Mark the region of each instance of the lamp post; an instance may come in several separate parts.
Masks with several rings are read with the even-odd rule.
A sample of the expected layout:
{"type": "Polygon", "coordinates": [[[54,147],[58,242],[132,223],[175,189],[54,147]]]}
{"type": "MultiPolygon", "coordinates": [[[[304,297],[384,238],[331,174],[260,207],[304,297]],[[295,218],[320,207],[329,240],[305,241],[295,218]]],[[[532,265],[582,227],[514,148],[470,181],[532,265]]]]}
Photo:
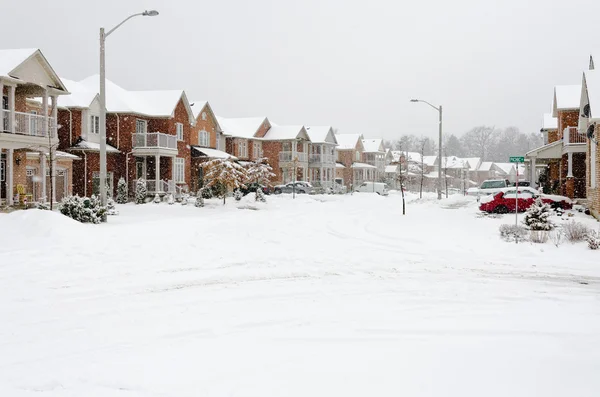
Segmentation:
{"type": "Polygon", "coordinates": [[[106,110],[105,87],[105,41],[108,36],[130,19],[139,16],[157,16],[159,13],[155,10],[151,10],[131,15],[106,33],[105,32],[104,28],[100,28],[100,91],[99,95],[100,103],[100,114],[99,118],[100,130],[99,129],[100,149],[99,159],[100,167],[100,198],[102,207],[107,205],[107,192],[106,188],[107,170],[106,145],[106,110]]]}
{"type": "Polygon", "coordinates": [[[442,186],[442,168],[441,164],[442,160],[442,105],[437,107],[426,101],[417,99],[411,99],[410,102],[421,102],[426,104],[433,108],[439,112],[439,127],[438,160],[438,192],[437,197],[439,201],[442,197],[442,192],[441,194],[442,186]]]}

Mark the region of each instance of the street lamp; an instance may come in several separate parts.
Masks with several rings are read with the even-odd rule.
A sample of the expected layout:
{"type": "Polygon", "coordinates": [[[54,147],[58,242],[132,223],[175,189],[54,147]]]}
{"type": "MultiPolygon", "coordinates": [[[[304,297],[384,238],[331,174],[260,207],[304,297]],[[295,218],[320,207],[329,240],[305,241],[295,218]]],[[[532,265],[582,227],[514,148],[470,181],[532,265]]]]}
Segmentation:
{"type": "Polygon", "coordinates": [[[107,193],[106,188],[107,170],[106,147],[106,110],[105,87],[105,41],[108,36],[130,19],[139,16],[156,16],[160,14],[155,10],[151,10],[131,15],[113,28],[105,33],[104,28],[100,28],[100,106],[100,115],[99,119],[100,129],[99,133],[100,145],[99,164],[100,162],[100,198],[102,207],[107,205],[107,193]]]}
{"type": "Polygon", "coordinates": [[[437,197],[439,201],[442,197],[442,192],[441,194],[442,186],[442,165],[441,167],[442,159],[442,105],[437,107],[426,101],[417,99],[411,99],[410,102],[421,102],[426,104],[433,108],[439,112],[439,141],[438,146],[439,144],[438,155],[438,192],[437,197]]]}

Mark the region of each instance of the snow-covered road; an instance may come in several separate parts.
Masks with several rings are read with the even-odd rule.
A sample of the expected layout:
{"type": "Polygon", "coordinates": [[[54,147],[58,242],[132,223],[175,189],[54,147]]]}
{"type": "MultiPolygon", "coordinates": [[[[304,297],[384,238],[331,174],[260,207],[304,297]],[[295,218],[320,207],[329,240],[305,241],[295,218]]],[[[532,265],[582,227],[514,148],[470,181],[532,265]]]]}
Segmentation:
{"type": "MultiPolygon", "coordinates": [[[[411,196],[407,215],[402,218],[400,195],[384,197],[358,193],[352,196],[271,197],[266,205],[231,200],[225,208],[215,201],[204,208],[147,204],[120,206],[121,214],[103,226],[81,225],[57,214],[34,210],[0,216],[0,229],[6,231],[0,243],[0,396],[443,396],[598,396],[600,381],[600,252],[588,250],[585,243],[555,245],[509,244],[499,239],[498,225],[514,221],[514,215],[499,219],[477,217],[476,202],[457,196],[438,203],[430,197],[419,201],[411,196]]],[[[597,229],[595,220],[577,217],[597,229]]]]}

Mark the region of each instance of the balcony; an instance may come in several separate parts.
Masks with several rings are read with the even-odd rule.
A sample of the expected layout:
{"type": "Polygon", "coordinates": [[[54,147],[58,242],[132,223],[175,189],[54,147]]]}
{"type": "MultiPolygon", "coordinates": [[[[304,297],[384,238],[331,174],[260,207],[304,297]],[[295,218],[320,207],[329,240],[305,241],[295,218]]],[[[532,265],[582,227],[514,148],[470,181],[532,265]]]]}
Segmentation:
{"type": "Polygon", "coordinates": [[[308,157],[307,153],[299,152],[295,152],[285,151],[279,153],[279,162],[282,163],[290,163],[297,159],[298,164],[299,163],[307,163],[308,161],[308,157]]]}
{"type": "Polygon", "coordinates": [[[170,156],[177,155],[177,139],[176,135],[171,135],[163,133],[153,132],[155,133],[134,133],[132,139],[133,155],[157,155],[170,156]]]}
{"type": "Polygon", "coordinates": [[[585,153],[587,150],[587,138],[585,134],[580,134],[577,127],[568,127],[563,130],[563,153],[585,153]]]}
{"type": "Polygon", "coordinates": [[[310,154],[309,157],[309,163],[312,165],[317,165],[324,164],[333,165],[335,162],[334,156],[331,154],[310,154]]]}
{"type": "Polygon", "coordinates": [[[48,145],[48,138],[56,139],[57,135],[56,133],[57,129],[56,120],[52,117],[47,117],[49,127],[45,128],[46,116],[29,113],[16,112],[12,113],[8,110],[0,110],[2,123],[0,132],[12,135],[3,135],[2,140],[3,144],[8,142],[10,147],[18,148],[19,144],[24,145],[33,144],[48,145]],[[10,124],[11,116],[14,116],[14,127],[11,131],[10,124]],[[11,142],[16,145],[10,145],[11,142]]]}

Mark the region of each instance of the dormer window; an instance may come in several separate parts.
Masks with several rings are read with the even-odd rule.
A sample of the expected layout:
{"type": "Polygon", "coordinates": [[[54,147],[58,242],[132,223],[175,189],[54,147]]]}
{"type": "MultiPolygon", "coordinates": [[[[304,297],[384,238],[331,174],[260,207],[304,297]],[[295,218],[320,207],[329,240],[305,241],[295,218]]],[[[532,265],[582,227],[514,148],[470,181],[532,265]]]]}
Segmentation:
{"type": "Polygon", "coordinates": [[[99,134],[99,124],[100,124],[99,120],[99,116],[91,115],[90,118],[90,123],[89,130],[90,134],[99,134]]]}

